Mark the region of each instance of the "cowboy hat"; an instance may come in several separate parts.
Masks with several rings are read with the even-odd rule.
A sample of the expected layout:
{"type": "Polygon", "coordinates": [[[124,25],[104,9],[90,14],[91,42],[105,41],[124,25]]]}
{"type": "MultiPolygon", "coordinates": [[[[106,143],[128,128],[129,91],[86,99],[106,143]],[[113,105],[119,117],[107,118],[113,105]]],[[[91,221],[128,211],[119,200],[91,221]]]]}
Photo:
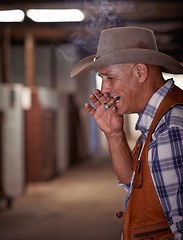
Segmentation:
{"type": "Polygon", "coordinates": [[[83,59],[74,66],[71,72],[71,77],[75,77],[83,73],[91,70],[98,69],[104,66],[127,63],[140,63],[158,65],[162,67],[162,71],[170,73],[181,74],[183,73],[183,66],[177,61],[173,58],[163,53],[159,52],[157,46],[154,34],[152,30],[143,28],[135,27],[119,27],[115,28],[110,28],[102,31],[100,37],[96,54],[83,59]]]}

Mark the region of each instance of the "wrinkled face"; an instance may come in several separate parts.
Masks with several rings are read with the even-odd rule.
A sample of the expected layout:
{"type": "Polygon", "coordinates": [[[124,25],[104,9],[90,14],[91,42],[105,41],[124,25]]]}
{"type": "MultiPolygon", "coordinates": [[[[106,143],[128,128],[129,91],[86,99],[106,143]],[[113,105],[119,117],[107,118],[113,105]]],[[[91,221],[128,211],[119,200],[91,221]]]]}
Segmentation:
{"type": "Polygon", "coordinates": [[[109,95],[112,97],[116,96],[120,96],[120,101],[116,103],[115,104],[116,107],[119,114],[132,113],[137,113],[138,111],[138,102],[139,88],[140,88],[138,80],[137,74],[135,74],[134,68],[135,64],[130,63],[128,64],[119,64],[108,66],[107,66],[100,68],[98,72],[99,76],[101,76],[102,80],[102,85],[101,89],[102,93],[106,96],[109,95]]]}

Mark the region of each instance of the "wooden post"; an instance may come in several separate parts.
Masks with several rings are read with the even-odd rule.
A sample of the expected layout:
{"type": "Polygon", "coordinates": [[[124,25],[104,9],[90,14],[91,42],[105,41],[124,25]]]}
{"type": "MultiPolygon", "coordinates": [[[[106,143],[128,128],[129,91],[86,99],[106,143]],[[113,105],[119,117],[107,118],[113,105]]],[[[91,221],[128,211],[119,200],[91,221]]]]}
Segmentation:
{"type": "Polygon", "coordinates": [[[2,26],[1,31],[2,40],[1,42],[1,46],[2,64],[2,82],[5,83],[9,83],[10,81],[10,71],[11,71],[10,67],[11,55],[10,57],[11,41],[11,30],[9,26],[2,26]]]}
{"type": "Polygon", "coordinates": [[[26,84],[28,87],[32,87],[35,86],[35,42],[33,34],[31,32],[27,32],[25,36],[25,45],[24,49],[25,55],[25,78],[26,84]]]}
{"type": "Polygon", "coordinates": [[[56,84],[57,86],[56,82],[57,78],[56,80],[57,72],[57,68],[56,53],[56,48],[53,44],[51,47],[51,64],[50,62],[51,66],[51,83],[50,87],[55,89],[57,87],[56,84]]]}

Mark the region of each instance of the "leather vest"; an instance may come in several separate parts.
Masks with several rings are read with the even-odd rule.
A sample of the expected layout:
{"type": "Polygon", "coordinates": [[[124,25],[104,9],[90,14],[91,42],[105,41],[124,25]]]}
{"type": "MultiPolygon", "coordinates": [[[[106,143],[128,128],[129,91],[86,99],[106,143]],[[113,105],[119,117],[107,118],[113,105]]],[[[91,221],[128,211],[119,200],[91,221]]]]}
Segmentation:
{"type": "Polygon", "coordinates": [[[126,211],[123,216],[124,221],[123,228],[123,240],[140,240],[142,239],[151,240],[157,239],[158,240],[164,240],[173,239],[173,235],[170,229],[167,221],[162,207],[155,189],[153,181],[151,175],[148,163],[148,148],[151,138],[153,132],[155,128],[159,121],[162,117],[169,109],[178,104],[183,105],[183,91],[177,87],[174,87],[166,96],[162,101],[157,111],[150,127],[148,135],[146,140],[139,161],[138,156],[141,148],[140,144],[136,145],[133,152],[134,154],[133,170],[135,171],[135,175],[131,192],[126,211]]]}

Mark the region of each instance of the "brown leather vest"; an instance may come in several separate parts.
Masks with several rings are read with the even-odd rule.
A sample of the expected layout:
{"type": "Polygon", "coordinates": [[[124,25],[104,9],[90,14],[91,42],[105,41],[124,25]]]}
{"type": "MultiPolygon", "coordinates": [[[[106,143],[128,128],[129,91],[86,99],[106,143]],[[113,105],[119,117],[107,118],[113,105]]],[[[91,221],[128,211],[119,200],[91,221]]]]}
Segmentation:
{"type": "Polygon", "coordinates": [[[161,118],[169,109],[178,104],[183,104],[183,91],[178,88],[179,87],[174,87],[167,95],[161,103],[156,113],[152,123],[150,127],[149,132],[142,151],[141,156],[139,161],[138,156],[140,151],[140,147],[141,146],[137,145],[134,150],[134,162],[133,167],[135,174],[132,190],[128,203],[126,211],[123,216],[124,221],[123,230],[123,240],[130,240],[134,239],[137,240],[144,239],[148,240],[159,239],[157,240],[173,239],[173,234],[171,232],[162,207],[155,189],[151,175],[148,163],[148,148],[151,138],[151,136],[157,124],[161,118]]]}

